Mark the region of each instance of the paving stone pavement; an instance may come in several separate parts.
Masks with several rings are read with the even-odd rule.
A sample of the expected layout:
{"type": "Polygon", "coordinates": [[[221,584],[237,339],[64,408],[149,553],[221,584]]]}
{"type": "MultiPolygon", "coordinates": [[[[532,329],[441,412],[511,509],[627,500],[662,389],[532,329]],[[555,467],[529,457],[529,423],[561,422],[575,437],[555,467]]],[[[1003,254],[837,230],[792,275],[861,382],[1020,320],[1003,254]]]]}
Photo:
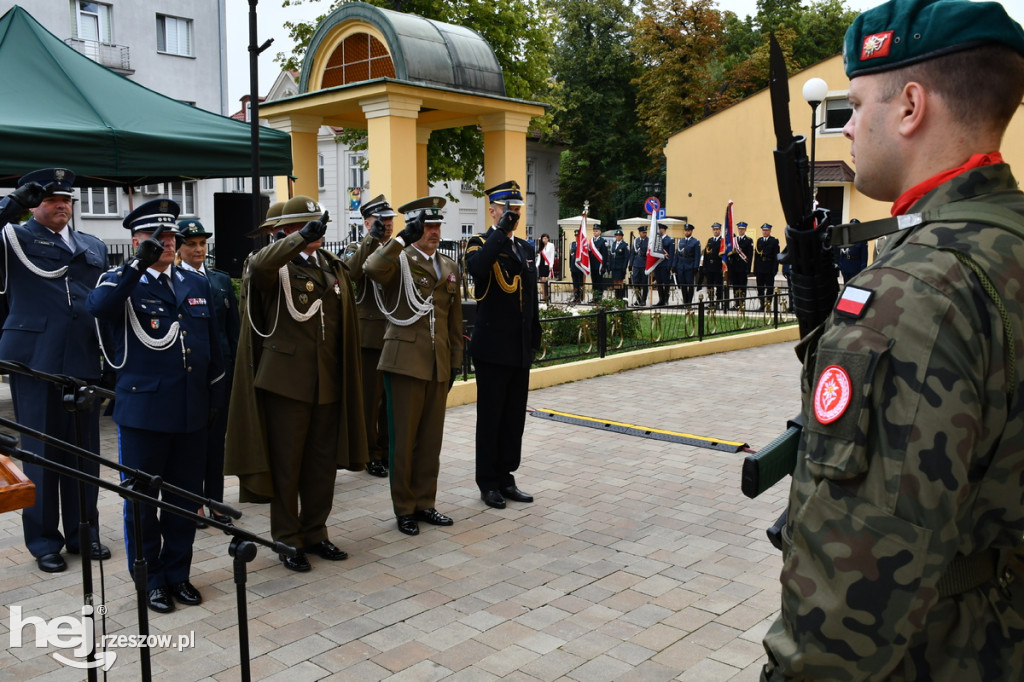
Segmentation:
{"type": "MultiPolygon", "coordinates": [[[[697,681],[756,680],[765,657],[760,641],[778,607],[780,558],[763,533],[781,511],[789,483],[783,482],[753,501],[738,490],[742,456],[528,417],[517,483],[537,500],[494,511],[481,502],[473,481],[475,404],[448,409],[437,506],[456,521],[449,529],[423,525],[419,537],[406,537],[396,529],[386,481],[361,473],[339,472],[329,531],[332,540],[351,554],[346,562],[330,563],[311,556],[312,572],[291,573],[264,547],[249,565],[246,585],[251,673],[253,680],[473,680],[693,680],[697,681]]],[[[530,392],[529,406],[764,446],[799,409],[798,362],[789,343],[665,363],[530,392]]],[[[226,535],[201,529],[196,539],[191,579],[204,596],[203,604],[149,617],[152,634],[194,635],[194,647],[151,649],[154,680],[240,680],[236,595],[226,535]]],[[[23,617],[79,616],[82,602],[79,557],[69,557],[67,573],[41,574],[23,544],[19,511],[0,515],[0,635],[9,648],[0,662],[0,680],[82,680],[85,673],[54,660],[54,652],[75,658],[69,649],[35,646],[33,627],[24,627],[22,647],[10,647],[10,606],[21,605],[23,617]]],[[[137,614],[123,546],[120,500],[112,493],[100,491],[101,534],[115,555],[94,570],[96,603],[104,605],[106,634],[136,634],[137,614]]],[[[122,648],[107,675],[108,680],[140,680],[138,649],[122,648]]],[[[238,525],[269,538],[269,513],[266,505],[239,505],[245,514],[238,525]]],[[[108,419],[103,420],[103,455],[116,459],[116,435],[108,419]]],[[[11,413],[7,384],[0,387],[0,413],[11,413]]],[[[237,478],[227,478],[226,500],[237,501],[237,478]]]]}

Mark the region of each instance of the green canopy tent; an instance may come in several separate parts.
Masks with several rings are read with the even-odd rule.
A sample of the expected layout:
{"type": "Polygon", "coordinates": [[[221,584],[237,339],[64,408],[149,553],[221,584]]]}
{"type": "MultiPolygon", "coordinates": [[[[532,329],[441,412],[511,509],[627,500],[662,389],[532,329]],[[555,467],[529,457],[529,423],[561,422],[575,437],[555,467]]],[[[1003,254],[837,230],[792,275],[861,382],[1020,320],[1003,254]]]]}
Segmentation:
{"type": "MultiPolygon", "coordinates": [[[[0,186],[13,186],[12,179],[36,168],[59,165],[73,169],[77,175],[76,186],[135,186],[151,183],[208,178],[252,176],[250,125],[166,97],[113,72],[66,45],[17,5],[0,17],[0,92],[4,93],[4,104],[0,109],[0,186]]],[[[287,133],[265,128],[260,130],[260,175],[288,175],[292,171],[290,138],[287,133]]]]}

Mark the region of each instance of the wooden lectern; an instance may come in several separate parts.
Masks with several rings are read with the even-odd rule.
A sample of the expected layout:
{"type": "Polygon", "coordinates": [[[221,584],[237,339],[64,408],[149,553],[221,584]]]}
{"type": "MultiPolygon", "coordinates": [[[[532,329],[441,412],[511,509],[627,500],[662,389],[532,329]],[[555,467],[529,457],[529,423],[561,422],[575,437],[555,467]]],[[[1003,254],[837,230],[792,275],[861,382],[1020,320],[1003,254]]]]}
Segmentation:
{"type": "Polygon", "coordinates": [[[35,486],[13,462],[8,456],[0,455],[0,513],[33,506],[35,502],[35,486]]]}

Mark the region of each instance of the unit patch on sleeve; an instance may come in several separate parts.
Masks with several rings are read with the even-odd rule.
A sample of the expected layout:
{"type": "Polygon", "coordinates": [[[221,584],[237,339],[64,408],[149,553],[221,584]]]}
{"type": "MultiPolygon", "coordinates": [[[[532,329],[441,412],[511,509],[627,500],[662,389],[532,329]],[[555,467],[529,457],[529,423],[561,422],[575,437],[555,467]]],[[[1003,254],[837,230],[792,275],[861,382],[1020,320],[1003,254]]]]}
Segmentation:
{"type": "Polygon", "coordinates": [[[818,379],[813,396],[813,406],[816,419],[822,424],[829,424],[839,419],[843,414],[851,402],[852,392],[851,380],[846,370],[837,365],[830,365],[824,369],[818,379]]]}

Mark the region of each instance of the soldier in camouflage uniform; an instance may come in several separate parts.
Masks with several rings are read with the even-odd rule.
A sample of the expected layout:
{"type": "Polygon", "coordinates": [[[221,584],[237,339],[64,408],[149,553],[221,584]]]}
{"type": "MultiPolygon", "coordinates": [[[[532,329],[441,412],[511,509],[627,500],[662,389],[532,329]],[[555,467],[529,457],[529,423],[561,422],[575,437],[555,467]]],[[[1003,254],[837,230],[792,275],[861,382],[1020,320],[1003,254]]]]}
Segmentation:
{"type": "Polygon", "coordinates": [[[857,167],[856,187],[872,198],[894,202],[893,213],[905,220],[921,213],[920,223],[891,236],[876,262],[849,282],[828,321],[803,341],[803,432],[789,499],[789,520],[783,532],[782,609],[763,641],[769,656],[761,680],[1024,680],[1024,573],[1018,572],[1024,528],[1024,204],[1024,196],[998,150],[1005,129],[1024,95],[1024,33],[999,4],[954,0],[893,0],[861,15],[847,33],[845,54],[853,116],[845,128],[857,167]]]}

